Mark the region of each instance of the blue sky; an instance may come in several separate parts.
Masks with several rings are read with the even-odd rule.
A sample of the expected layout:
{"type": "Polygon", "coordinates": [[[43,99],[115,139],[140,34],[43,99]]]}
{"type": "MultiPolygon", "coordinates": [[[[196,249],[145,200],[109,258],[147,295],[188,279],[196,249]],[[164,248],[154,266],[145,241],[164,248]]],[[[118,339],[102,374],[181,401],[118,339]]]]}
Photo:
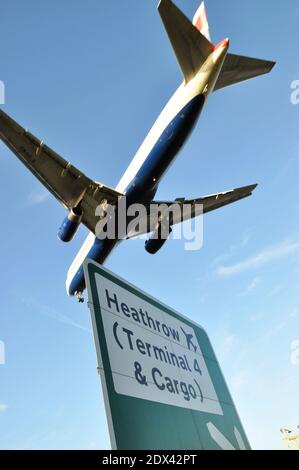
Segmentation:
{"type": "MultiPolygon", "coordinates": [[[[146,253],[141,240],[127,241],[112,254],[107,267],[204,326],[211,338],[244,425],[253,448],[284,448],[279,432],[281,426],[294,427],[299,424],[298,405],[299,366],[291,363],[291,343],[299,338],[299,196],[299,146],[298,129],[299,107],[290,103],[291,82],[299,79],[298,35],[299,7],[297,0],[285,0],[278,10],[271,1],[207,0],[210,28],[214,43],[229,35],[231,52],[278,61],[272,74],[216,93],[211,98],[192,137],[160,186],[158,198],[195,197],[258,182],[259,186],[253,197],[208,215],[204,221],[204,247],[198,252],[184,252],[183,241],[170,241],[154,258],[146,253]]],[[[0,56],[1,60],[0,78],[6,85],[5,111],[89,176],[109,185],[115,186],[161,109],[181,81],[181,74],[155,8],[157,0],[68,0],[47,2],[12,0],[1,6],[0,56]]],[[[108,448],[109,444],[88,310],[65,295],[66,271],[87,233],[83,227],[72,244],[66,245],[58,241],[56,233],[65,215],[64,210],[1,143],[0,147],[2,218],[0,237],[1,257],[1,290],[0,339],[6,346],[6,365],[0,365],[0,448],[45,449],[108,448]]],[[[191,17],[199,4],[197,0],[177,0],[177,4],[191,17]]]]}

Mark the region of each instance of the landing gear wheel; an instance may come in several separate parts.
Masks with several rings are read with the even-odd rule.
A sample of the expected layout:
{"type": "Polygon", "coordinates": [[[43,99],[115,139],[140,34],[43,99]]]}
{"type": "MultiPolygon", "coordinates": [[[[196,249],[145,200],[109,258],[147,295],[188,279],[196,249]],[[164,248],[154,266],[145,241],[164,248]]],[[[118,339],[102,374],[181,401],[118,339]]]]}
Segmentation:
{"type": "Polygon", "coordinates": [[[81,292],[76,292],[75,297],[76,295],[77,300],[79,303],[83,303],[84,301],[84,300],[83,296],[81,292]]]}

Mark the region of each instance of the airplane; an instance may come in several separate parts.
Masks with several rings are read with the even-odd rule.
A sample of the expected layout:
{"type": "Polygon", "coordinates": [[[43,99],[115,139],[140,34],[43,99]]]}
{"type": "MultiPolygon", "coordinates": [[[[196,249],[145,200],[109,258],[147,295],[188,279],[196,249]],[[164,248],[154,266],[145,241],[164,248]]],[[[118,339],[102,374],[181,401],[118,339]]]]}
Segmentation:
{"type": "MultiPolygon", "coordinates": [[[[1,110],[0,115],[0,138],[43,185],[51,192],[66,209],[68,213],[59,230],[58,237],[65,242],[71,241],[81,223],[91,231],[70,267],[66,278],[66,288],[68,295],[77,297],[79,302],[83,302],[83,292],[86,286],[83,269],[83,262],[87,257],[103,265],[114,248],[120,243],[121,239],[102,239],[96,235],[96,226],[99,219],[96,215],[97,207],[104,207],[108,204],[115,208],[120,198],[125,197],[131,203],[142,203],[148,206],[162,203],[154,199],[160,181],[191,134],[209,96],[213,92],[235,84],[270,72],[274,66],[275,62],[245,57],[228,53],[229,39],[227,38],[215,45],[211,41],[207,16],[204,1],[200,6],[191,22],[171,0],[160,0],[157,8],[183,75],[183,81],[164,108],[137,152],[115,189],[89,178],[1,110]]],[[[251,185],[191,200],[176,199],[182,207],[186,204],[202,204],[203,214],[250,196],[257,185],[251,185]]],[[[157,253],[166,240],[150,236],[145,245],[145,249],[152,254],[157,253]]],[[[157,231],[160,227],[149,226],[147,232],[157,231]]],[[[182,222],[180,220],[172,220],[172,224],[182,222]]],[[[129,233],[127,238],[134,237],[134,233],[129,233]]],[[[193,211],[189,218],[198,215],[193,211]]]]}
{"type": "Polygon", "coordinates": [[[185,332],[185,330],[181,327],[180,327],[186,339],[188,349],[191,350],[191,346],[193,350],[196,354],[197,348],[196,344],[195,346],[192,340],[194,335],[193,334],[189,334],[185,332]]]}

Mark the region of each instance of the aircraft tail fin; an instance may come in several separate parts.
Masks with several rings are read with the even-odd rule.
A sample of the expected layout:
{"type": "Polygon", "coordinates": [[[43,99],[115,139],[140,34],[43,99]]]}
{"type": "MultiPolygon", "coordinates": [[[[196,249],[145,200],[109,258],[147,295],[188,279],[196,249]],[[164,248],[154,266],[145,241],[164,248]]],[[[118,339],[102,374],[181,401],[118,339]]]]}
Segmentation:
{"type": "Polygon", "coordinates": [[[199,30],[200,22],[205,16],[205,9],[199,12],[196,26],[175,6],[171,0],[160,0],[158,10],[172,46],[183,74],[186,84],[194,77],[213,50],[213,46],[208,38],[208,31],[206,23],[203,24],[201,30],[199,30]]]}
{"type": "Polygon", "coordinates": [[[208,18],[207,15],[204,1],[203,1],[195,14],[193,20],[193,25],[205,36],[207,40],[211,43],[211,38],[209,28],[208,18]]]}
{"type": "MultiPolygon", "coordinates": [[[[200,69],[208,57],[217,47],[212,44],[210,36],[209,25],[204,0],[201,4],[191,22],[171,0],[160,0],[158,7],[159,12],[170,41],[181,69],[186,83],[190,81],[200,69]]],[[[223,67],[215,86],[214,91],[270,72],[274,66],[275,62],[252,58],[231,54],[227,54],[223,67]]]]}

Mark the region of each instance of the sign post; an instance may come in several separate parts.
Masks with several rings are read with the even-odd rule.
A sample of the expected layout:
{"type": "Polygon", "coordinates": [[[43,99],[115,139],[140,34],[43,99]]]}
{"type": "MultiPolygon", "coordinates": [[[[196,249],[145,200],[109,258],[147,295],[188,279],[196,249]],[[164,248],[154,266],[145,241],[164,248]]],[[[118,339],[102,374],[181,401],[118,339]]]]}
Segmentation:
{"type": "Polygon", "coordinates": [[[208,337],[201,327],[96,263],[87,259],[84,266],[99,370],[101,378],[112,448],[121,450],[140,449],[210,450],[215,449],[250,449],[249,444],[208,337]]]}

